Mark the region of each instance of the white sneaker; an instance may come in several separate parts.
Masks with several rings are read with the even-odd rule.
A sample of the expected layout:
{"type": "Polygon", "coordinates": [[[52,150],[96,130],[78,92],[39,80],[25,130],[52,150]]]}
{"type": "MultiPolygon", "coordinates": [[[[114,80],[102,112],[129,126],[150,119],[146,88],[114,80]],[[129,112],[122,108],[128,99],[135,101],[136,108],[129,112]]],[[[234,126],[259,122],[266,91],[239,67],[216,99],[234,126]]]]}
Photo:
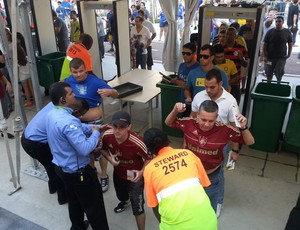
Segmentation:
{"type": "Polygon", "coordinates": [[[216,215],[218,219],[221,214],[222,208],[223,208],[222,204],[217,204],[216,215]]]}

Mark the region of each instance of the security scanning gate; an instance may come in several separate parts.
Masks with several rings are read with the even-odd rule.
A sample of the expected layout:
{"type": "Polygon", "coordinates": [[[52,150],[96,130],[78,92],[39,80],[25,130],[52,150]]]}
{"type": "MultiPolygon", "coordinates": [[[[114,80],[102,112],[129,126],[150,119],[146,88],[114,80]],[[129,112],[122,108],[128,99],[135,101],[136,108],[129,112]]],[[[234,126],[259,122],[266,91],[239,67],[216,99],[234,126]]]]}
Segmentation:
{"type": "Polygon", "coordinates": [[[114,35],[114,42],[116,49],[116,58],[117,72],[118,76],[120,76],[130,71],[131,71],[130,56],[129,24],[128,15],[128,0],[119,0],[111,1],[113,0],[80,1],[80,4],[78,8],[78,12],[81,20],[81,28],[83,28],[83,32],[88,33],[93,37],[94,43],[97,41],[97,46],[93,44],[94,49],[98,49],[96,51],[94,50],[91,51],[93,58],[93,62],[95,66],[96,60],[100,60],[98,46],[97,31],[95,19],[95,9],[108,9],[113,10],[115,31],[117,31],[114,35]]]}
{"type": "Polygon", "coordinates": [[[20,134],[23,130],[24,125],[27,125],[27,121],[22,101],[19,92],[18,67],[17,58],[16,35],[18,26],[21,23],[23,29],[22,32],[24,34],[26,46],[27,48],[28,62],[30,66],[32,83],[34,87],[34,95],[37,109],[41,109],[41,101],[40,92],[37,90],[39,86],[35,62],[35,57],[31,38],[28,14],[27,13],[27,6],[25,1],[21,0],[12,0],[10,5],[6,5],[7,12],[10,12],[11,17],[10,19],[11,23],[12,41],[12,55],[8,49],[8,43],[2,19],[0,25],[1,48],[6,59],[6,64],[13,85],[14,95],[15,116],[14,121],[13,128],[15,136],[16,156],[16,172],[14,165],[6,133],[7,127],[6,121],[3,115],[2,106],[0,113],[0,129],[4,134],[5,142],[8,158],[12,178],[11,179],[14,189],[7,194],[11,195],[21,188],[20,181],[20,134]]]}
{"type": "Polygon", "coordinates": [[[262,28],[265,11],[265,5],[260,5],[255,8],[231,7],[218,7],[207,5],[202,5],[199,10],[198,38],[198,49],[205,44],[210,44],[211,23],[213,18],[224,19],[251,19],[255,20],[255,27],[253,39],[254,44],[255,52],[251,52],[252,56],[249,56],[250,61],[249,66],[248,76],[246,86],[246,91],[244,97],[242,112],[243,115],[247,115],[249,112],[250,102],[249,93],[250,89],[254,86],[257,74],[258,57],[259,53],[262,33],[262,28]]]}
{"type": "MultiPolygon", "coordinates": [[[[36,64],[35,54],[29,20],[28,9],[32,10],[31,11],[35,27],[35,34],[37,38],[37,55],[44,55],[57,50],[55,39],[54,30],[48,29],[53,27],[53,21],[51,13],[51,4],[50,0],[12,0],[10,1],[4,0],[9,23],[11,24],[13,41],[13,51],[12,55],[7,51],[8,44],[2,20],[0,20],[0,43],[2,51],[6,58],[6,62],[9,73],[12,79],[15,99],[15,114],[13,130],[15,134],[16,156],[16,170],[15,168],[6,133],[8,128],[2,112],[2,108],[0,106],[0,129],[4,134],[5,141],[8,158],[14,189],[9,194],[13,194],[21,188],[20,181],[20,134],[23,130],[23,127],[27,125],[27,120],[22,101],[19,93],[17,60],[16,39],[16,32],[19,31],[24,35],[28,54],[28,61],[30,65],[32,80],[37,111],[39,111],[42,107],[36,64]]],[[[100,0],[99,1],[89,2],[78,1],[77,5],[81,23],[82,32],[88,33],[93,37],[94,43],[90,51],[94,59],[93,66],[94,72],[101,77],[102,69],[100,62],[95,15],[95,9],[113,9],[115,13],[116,29],[119,35],[115,38],[117,53],[116,63],[118,68],[118,76],[131,71],[130,62],[129,33],[128,8],[128,4],[127,0],[106,1],[100,0]]],[[[32,165],[23,171],[25,173],[43,180],[48,180],[46,172],[37,161],[32,159],[32,165]]]]}

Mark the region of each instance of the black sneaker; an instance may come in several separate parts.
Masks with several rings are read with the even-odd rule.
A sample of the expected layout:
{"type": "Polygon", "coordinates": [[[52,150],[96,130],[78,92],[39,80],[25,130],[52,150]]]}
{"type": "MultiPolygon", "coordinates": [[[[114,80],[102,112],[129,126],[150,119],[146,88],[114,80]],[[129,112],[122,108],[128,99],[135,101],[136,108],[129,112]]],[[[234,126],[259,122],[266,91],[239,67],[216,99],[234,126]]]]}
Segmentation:
{"type": "Polygon", "coordinates": [[[116,213],[120,213],[123,212],[128,205],[129,203],[129,201],[123,201],[119,203],[114,209],[115,214],[116,213]]]}
{"type": "MultiPolygon", "coordinates": [[[[7,134],[8,139],[14,139],[16,137],[12,134],[8,133],[7,134]]],[[[1,131],[1,137],[4,137],[3,133],[1,131]]]]}
{"type": "Polygon", "coordinates": [[[14,139],[15,137],[13,134],[7,133],[8,139],[14,139]]]}
{"type": "Polygon", "coordinates": [[[101,185],[102,189],[102,191],[103,193],[107,191],[109,187],[109,177],[107,176],[105,177],[101,177],[100,180],[101,185]]]}

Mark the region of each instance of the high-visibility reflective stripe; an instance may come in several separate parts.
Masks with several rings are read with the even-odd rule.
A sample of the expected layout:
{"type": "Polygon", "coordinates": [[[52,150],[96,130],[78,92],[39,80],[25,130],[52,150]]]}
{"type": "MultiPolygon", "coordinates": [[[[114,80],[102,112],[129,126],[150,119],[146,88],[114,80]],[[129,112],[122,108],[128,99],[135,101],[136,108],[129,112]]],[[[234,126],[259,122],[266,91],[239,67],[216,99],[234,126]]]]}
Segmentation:
{"type": "Polygon", "coordinates": [[[71,61],[73,58],[69,57],[71,56],[66,56],[67,60],[71,61]]]}
{"type": "Polygon", "coordinates": [[[166,198],[183,190],[190,187],[197,186],[201,184],[199,178],[191,178],[178,183],[160,191],[156,196],[157,196],[158,202],[159,202],[165,198],[166,198]]]}

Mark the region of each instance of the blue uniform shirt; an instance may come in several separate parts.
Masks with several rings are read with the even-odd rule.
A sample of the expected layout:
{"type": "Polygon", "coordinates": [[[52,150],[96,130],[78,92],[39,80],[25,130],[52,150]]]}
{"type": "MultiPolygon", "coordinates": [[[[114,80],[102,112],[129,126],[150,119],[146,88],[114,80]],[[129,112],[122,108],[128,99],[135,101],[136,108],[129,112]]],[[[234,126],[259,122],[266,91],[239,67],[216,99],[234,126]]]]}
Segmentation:
{"type": "Polygon", "coordinates": [[[93,75],[87,73],[87,77],[84,81],[78,82],[73,75],[63,80],[65,81],[63,82],[69,83],[76,97],[85,99],[89,104],[90,108],[93,108],[100,105],[102,103],[102,99],[100,95],[97,93],[98,89],[110,89],[112,88],[108,85],[101,79],[93,75]]]}
{"type": "MultiPolygon", "coordinates": [[[[203,90],[205,90],[205,81],[206,73],[208,73],[204,71],[201,66],[198,68],[196,68],[190,71],[187,78],[187,87],[192,90],[192,98],[199,92],[203,90]]],[[[228,79],[226,73],[217,67],[215,66],[212,68],[219,70],[221,73],[222,78],[223,86],[224,89],[228,90],[228,79]]]]}
{"type": "Polygon", "coordinates": [[[24,134],[26,139],[33,141],[44,143],[47,143],[47,137],[46,128],[45,119],[49,112],[50,111],[51,111],[54,106],[52,102],[49,102],[44,108],[39,111],[29,123],[25,129],[24,134]]]}
{"type": "Polygon", "coordinates": [[[46,122],[48,143],[50,147],[51,151],[53,155],[53,163],[58,166],[61,167],[64,172],[69,173],[75,173],[79,169],[85,167],[90,161],[89,154],[94,150],[97,145],[100,134],[97,130],[92,131],[89,125],[83,124],[80,121],[80,120],[72,115],[72,109],[65,107],[59,106],[55,106],[49,113],[46,118],[46,122]],[[86,134],[91,134],[90,137],[86,137],[86,134]]]}

